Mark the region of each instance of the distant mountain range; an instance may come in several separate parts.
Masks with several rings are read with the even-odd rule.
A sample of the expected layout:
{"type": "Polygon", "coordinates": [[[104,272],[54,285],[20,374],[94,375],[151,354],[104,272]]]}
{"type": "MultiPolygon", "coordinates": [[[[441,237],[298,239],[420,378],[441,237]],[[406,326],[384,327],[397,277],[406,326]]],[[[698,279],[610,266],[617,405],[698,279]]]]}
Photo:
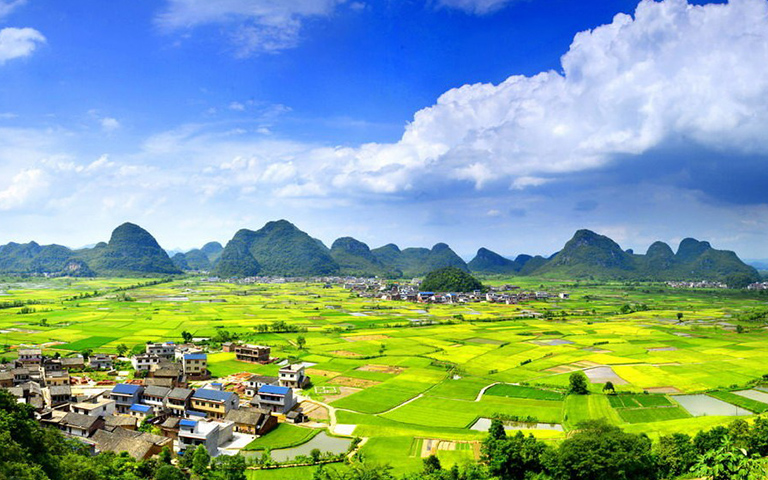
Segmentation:
{"type": "Polygon", "coordinates": [[[44,274],[83,276],[171,275],[189,271],[204,271],[221,277],[272,276],[310,276],[343,275],[407,278],[422,276],[438,268],[453,267],[476,274],[499,275],[529,275],[567,279],[670,280],[700,280],[723,281],[732,285],[740,285],[761,279],[756,269],[741,261],[733,252],[713,249],[709,243],[688,238],[681,242],[676,253],[664,242],[654,242],[644,256],[624,249],[611,239],[588,230],[578,230],[560,251],[550,257],[519,255],[513,260],[482,247],[468,264],[444,243],[439,243],[430,248],[400,248],[392,243],[372,250],[364,243],[350,237],[338,238],[329,248],[288,221],[280,220],[268,223],[258,230],[240,229],[224,247],[219,242],[211,242],[198,249],[169,256],[149,232],[134,224],[126,223],[115,229],[108,243],[97,243],[94,247],[74,250],[58,245],[42,246],[34,242],[24,244],[10,243],[0,247],[0,274],[44,274]]]}

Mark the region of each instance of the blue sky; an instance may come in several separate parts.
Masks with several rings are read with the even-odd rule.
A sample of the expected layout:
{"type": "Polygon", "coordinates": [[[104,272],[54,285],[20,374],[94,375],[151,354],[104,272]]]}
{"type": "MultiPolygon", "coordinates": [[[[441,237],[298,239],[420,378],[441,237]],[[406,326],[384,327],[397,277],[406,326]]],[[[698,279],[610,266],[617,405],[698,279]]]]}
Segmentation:
{"type": "Polygon", "coordinates": [[[76,0],[0,0],[0,242],[33,240],[79,246],[106,239],[113,228],[126,220],[145,226],[167,248],[193,248],[211,240],[227,241],[238,228],[258,228],[267,221],[284,217],[329,244],[338,236],[354,236],[374,247],[391,242],[404,246],[429,246],[443,240],[467,258],[483,245],[505,255],[554,252],[579,228],[592,228],[641,253],[656,239],[674,244],[691,235],[750,258],[768,258],[768,169],[768,1],[735,0],[731,2],[547,0],[164,0],[155,2],[76,0]]]}

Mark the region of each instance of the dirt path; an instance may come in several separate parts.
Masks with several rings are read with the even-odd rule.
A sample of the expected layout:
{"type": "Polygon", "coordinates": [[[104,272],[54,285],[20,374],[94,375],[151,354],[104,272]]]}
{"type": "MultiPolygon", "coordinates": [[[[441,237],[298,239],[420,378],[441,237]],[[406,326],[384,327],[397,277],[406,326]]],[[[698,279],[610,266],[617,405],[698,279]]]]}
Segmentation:
{"type": "Polygon", "coordinates": [[[483,388],[478,394],[475,400],[475,402],[479,402],[481,401],[482,397],[488,389],[492,387],[501,383],[502,382],[495,382],[483,388]]]}

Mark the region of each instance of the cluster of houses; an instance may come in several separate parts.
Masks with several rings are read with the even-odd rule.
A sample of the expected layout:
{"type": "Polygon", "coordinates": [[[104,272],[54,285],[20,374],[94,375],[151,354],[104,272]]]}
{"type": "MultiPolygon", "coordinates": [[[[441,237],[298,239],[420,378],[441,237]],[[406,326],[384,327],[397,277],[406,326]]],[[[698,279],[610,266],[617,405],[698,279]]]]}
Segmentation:
{"type": "MultiPolygon", "coordinates": [[[[14,364],[0,367],[0,386],[15,396],[19,402],[33,405],[40,423],[59,429],[67,435],[81,439],[96,451],[126,452],[138,459],[149,458],[167,447],[179,452],[204,444],[211,455],[216,455],[221,446],[231,441],[236,434],[263,435],[275,428],[280,418],[297,423],[307,420],[298,407],[299,400],[293,391],[307,387],[310,381],[302,364],[281,366],[277,377],[253,375],[240,385],[203,382],[211,377],[207,365],[207,354],[191,346],[166,343],[147,343],[144,353],[131,357],[131,364],[139,375],[110,389],[99,388],[79,389],[89,394],[73,395],[69,370],[89,365],[83,357],[63,358],[48,358],[38,349],[21,349],[14,364]],[[148,433],[138,428],[144,424],[152,425],[161,431],[162,435],[148,433]],[[203,383],[200,388],[193,387],[190,382],[203,383]]],[[[255,345],[227,344],[225,348],[236,353],[238,358],[247,362],[270,363],[270,347],[255,345]]],[[[107,357],[110,365],[98,368],[111,368],[112,357],[107,357]]]]}
{"type": "Polygon", "coordinates": [[[673,288],[695,288],[720,289],[724,289],[728,288],[728,285],[722,282],[708,281],[667,281],[666,285],[673,288]]]}
{"type": "Polygon", "coordinates": [[[768,282],[756,282],[747,286],[748,291],[749,290],[768,290],[768,282]]]}

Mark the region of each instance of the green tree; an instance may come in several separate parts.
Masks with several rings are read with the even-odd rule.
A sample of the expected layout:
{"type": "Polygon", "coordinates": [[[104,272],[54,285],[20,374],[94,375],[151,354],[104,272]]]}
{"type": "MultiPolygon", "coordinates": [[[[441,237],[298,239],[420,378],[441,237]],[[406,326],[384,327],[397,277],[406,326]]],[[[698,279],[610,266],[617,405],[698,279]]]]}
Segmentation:
{"type": "Polygon", "coordinates": [[[680,321],[682,320],[684,315],[683,314],[682,312],[677,312],[676,316],[678,321],[680,321]]]}
{"type": "Polygon", "coordinates": [[[159,455],[159,460],[163,463],[167,464],[171,464],[172,458],[172,453],[169,447],[165,446],[161,451],[159,455]]]}
{"type": "Polygon", "coordinates": [[[439,458],[436,455],[432,454],[427,457],[423,459],[423,472],[428,475],[430,475],[436,472],[441,470],[442,468],[439,458]]]}
{"type": "Polygon", "coordinates": [[[186,331],[182,331],[181,334],[182,338],[184,343],[191,343],[193,338],[193,336],[190,332],[186,331]]]}
{"type": "Polygon", "coordinates": [[[719,448],[708,451],[699,457],[691,472],[708,480],[764,480],[768,474],[768,470],[762,460],[757,457],[751,457],[747,455],[747,451],[736,447],[728,436],[725,436],[719,448]]]}
{"type": "Polygon", "coordinates": [[[522,432],[518,431],[514,436],[498,438],[490,435],[481,445],[482,461],[488,468],[490,474],[503,480],[522,480],[529,474],[539,473],[543,471],[542,458],[547,446],[530,435],[526,437],[522,432]]]}
{"type": "Polygon", "coordinates": [[[201,475],[206,471],[208,466],[210,462],[210,456],[205,446],[203,445],[198,445],[193,454],[192,461],[192,471],[199,475],[201,475]]]}
{"type": "Polygon", "coordinates": [[[589,393],[588,384],[586,375],[582,372],[578,371],[571,374],[569,378],[569,392],[574,394],[581,395],[585,395],[589,393]]]}
{"type": "Polygon", "coordinates": [[[88,348],[83,350],[80,353],[84,359],[86,361],[87,361],[93,352],[92,349],[88,348]]]}
{"type": "Polygon", "coordinates": [[[602,390],[604,392],[611,393],[615,393],[615,388],[612,382],[611,381],[607,381],[604,386],[602,390]]]}
{"type": "Polygon", "coordinates": [[[315,448],[310,451],[310,457],[313,463],[317,463],[320,460],[321,456],[321,451],[317,448],[315,448]]]}
{"type": "Polygon", "coordinates": [[[227,455],[221,455],[212,461],[211,468],[214,473],[217,480],[246,480],[246,463],[245,458],[240,455],[235,455],[231,456],[227,455]]]}
{"type": "Polygon", "coordinates": [[[118,356],[124,356],[128,351],[129,349],[123,342],[116,347],[116,349],[118,356]]]}
{"type": "Polygon", "coordinates": [[[695,462],[696,456],[696,452],[691,437],[685,434],[679,433],[669,435],[661,436],[658,442],[654,447],[654,453],[657,459],[657,464],[660,476],[664,478],[676,477],[688,472],[695,462]]]}
{"type": "Polygon", "coordinates": [[[546,463],[555,480],[650,480],[656,477],[650,439],[644,435],[637,435],[623,432],[620,428],[609,425],[603,421],[592,421],[579,424],[577,433],[562,442],[556,452],[547,456],[546,463]]]}
{"type": "Polygon", "coordinates": [[[299,335],[296,340],[297,345],[300,350],[302,350],[304,347],[306,343],[306,340],[304,336],[300,335],[299,335]]]}
{"type": "Polygon", "coordinates": [[[492,419],[491,424],[488,431],[490,439],[497,440],[502,440],[506,438],[506,432],[504,428],[504,425],[502,421],[498,419],[492,419]]]}
{"type": "Polygon", "coordinates": [[[165,464],[157,468],[152,479],[157,480],[186,480],[185,475],[176,467],[172,465],[165,464]]]}

